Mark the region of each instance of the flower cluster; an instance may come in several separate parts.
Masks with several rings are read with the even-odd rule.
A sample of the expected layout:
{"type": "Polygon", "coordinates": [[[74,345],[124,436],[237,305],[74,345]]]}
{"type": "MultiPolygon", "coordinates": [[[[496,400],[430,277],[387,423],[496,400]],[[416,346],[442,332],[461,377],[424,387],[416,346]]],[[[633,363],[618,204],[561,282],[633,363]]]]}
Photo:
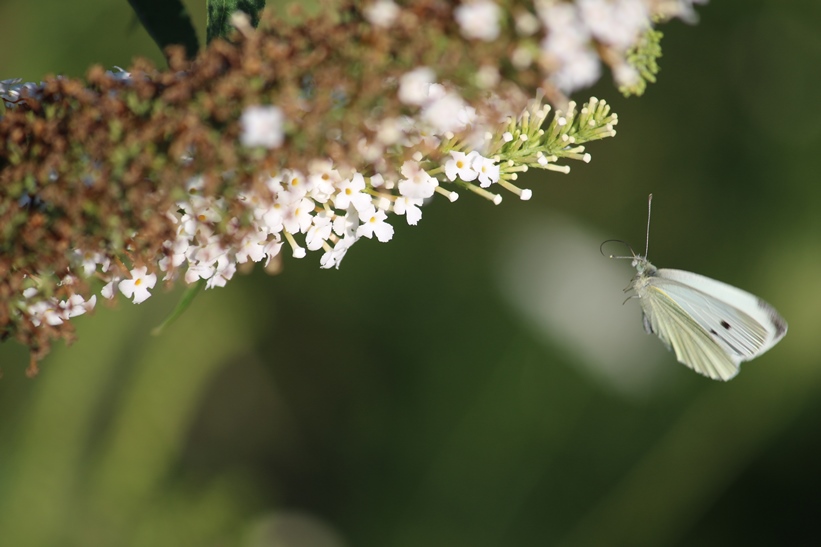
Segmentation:
{"type": "Polygon", "coordinates": [[[533,192],[518,185],[519,174],[533,168],[569,173],[565,160],[591,161],[584,143],[614,135],[618,119],[605,101],[592,98],[579,108],[561,94],[590,84],[598,78],[600,61],[610,65],[619,82],[630,80],[636,70],[625,59],[645,35],[653,16],[684,14],[691,4],[685,0],[580,0],[573,2],[540,0],[508,14],[491,0],[477,0],[454,7],[423,1],[400,7],[390,0],[377,0],[361,10],[363,23],[332,35],[335,23],[329,19],[301,28],[307,39],[293,40],[281,30],[238,38],[239,47],[217,42],[195,65],[177,65],[161,76],[143,68],[90,74],[91,88],[64,78],[37,85],[13,80],[0,81],[0,95],[7,109],[0,122],[0,178],[0,200],[12,200],[1,219],[20,239],[1,242],[5,252],[41,248],[49,259],[24,261],[14,268],[0,262],[11,274],[0,288],[11,305],[0,313],[0,328],[42,351],[48,341],[34,329],[51,329],[51,338],[72,318],[93,308],[99,295],[110,300],[119,292],[137,304],[148,299],[160,278],[213,288],[224,286],[245,263],[279,264],[284,248],[296,259],[318,250],[320,268],[337,268],[353,245],[362,238],[390,241],[394,234],[391,216],[416,226],[422,216],[422,207],[438,194],[454,202],[464,190],[499,205],[505,191],[527,201],[533,192]],[[433,64],[428,52],[444,36],[455,49],[433,64]],[[499,52],[509,55],[522,80],[503,72],[499,52]],[[358,81],[349,79],[343,62],[371,61],[357,66],[358,81]],[[305,66],[290,59],[304,41],[305,66]],[[29,136],[30,113],[44,117],[29,136]],[[321,43],[329,58],[314,55],[313,42],[321,43]],[[420,33],[421,15],[431,16],[426,33],[420,33]],[[542,88],[561,110],[543,104],[542,88]],[[101,228],[72,232],[84,223],[101,228]],[[76,128],[76,135],[60,133],[66,127],[76,128]],[[51,123],[71,115],[72,123],[51,123]],[[64,146],[74,138],[85,146],[64,146]],[[381,50],[374,56],[362,43],[381,50]],[[402,58],[405,64],[398,67],[389,60],[402,58]],[[432,41],[413,44],[418,35],[432,41]],[[345,43],[351,51],[328,46],[345,43]],[[539,88],[537,100],[525,99],[539,88]]]}

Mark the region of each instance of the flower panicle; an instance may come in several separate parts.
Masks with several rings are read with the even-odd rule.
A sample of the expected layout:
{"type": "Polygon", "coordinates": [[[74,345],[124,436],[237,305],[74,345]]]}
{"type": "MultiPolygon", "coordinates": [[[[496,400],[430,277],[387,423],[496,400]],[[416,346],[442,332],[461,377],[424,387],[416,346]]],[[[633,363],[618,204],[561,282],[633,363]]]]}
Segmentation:
{"type": "MultiPolygon", "coordinates": [[[[0,332],[32,347],[35,361],[47,353],[50,340],[68,331],[68,320],[93,308],[98,295],[109,300],[119,293],[139,304],[150,297],[158,281],[204,283],[207,289],[222,287],[250,263],[263,262],[268,270],[278,270],[285,249],[298,259],[318,250],[321,268],[336,268],[359,239],[392,240],[391,218],[402,217],[412,226],[422,218],[422,206],[439,194],[453,203],[464,190],[499,205],[505,191],[527,201],[532,190],[520,187],[519,174],[535,168],[568,173],[561,160],[591,160],[585,143],[615,135],[618,119],[604,100],[590,99],[579,108],[565,96],[598,80],[602,62],[611,68],[618,83],[629,82],[642,68],[631,67],[626,56],[652,54],[638,42],[653,23],[659,3],[652,0],[524,2],[512,26],[498,2],[483,0],[454,4],[415,0],[399,5],[390,0],[378,0],[364,5],[342,0],[347,16],[340,19],[326,13],[293,28],[269,18],[253,31],[248,27],[233,44],[216,40],[190,65],[171,54],[171,70],[163,72],[140,60],[127,70],[89,69],[86,81],[54,77],[40,84],[0,80],[0,217],[4,230],[0,246],[0,293],[10,296],[0,303],[0,332]],[[513,72],[500,59],[512,59],[513,72]]],[[[666,16],[686,16],[691,0],[665,1],[666,16]]]]}

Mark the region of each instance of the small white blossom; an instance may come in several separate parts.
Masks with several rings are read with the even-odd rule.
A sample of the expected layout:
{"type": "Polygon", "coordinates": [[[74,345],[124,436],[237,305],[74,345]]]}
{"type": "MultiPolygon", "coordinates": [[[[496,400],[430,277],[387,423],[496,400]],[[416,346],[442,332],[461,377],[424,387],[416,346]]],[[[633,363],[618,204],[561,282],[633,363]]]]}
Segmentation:
{"type": "Polygon", "coordinates": [[[291,204],[305,197],[313,188],[315,179],[307,178],[298,170],[283,170],[281,177],[281,186],[277,194],[277,199],[282,203],[291,204]]]}
{"type": "Polygon", "coordinates": [[[241,130],[240,141],[243,146],[250,147],[262,147],[271,149],[280,147],[284,140],[284,116],[281,109],[275,106],[265,106],[258,105],[246,107],[240,118],[241,130]]]}
{"type": "Polygon", "coordinates": [[[64,321],[64,316],[62,312],[59,308],[58,302],[54,299],[50,299],[37,302],[28,307],[28,312],[33,325],[38,326],[43,323],[52,326],[61,325],[64,321]]]}
{"type": "Polygon", "coordinates": [[[384,28],[388,28],[393,25],[400,12],[400,8],[391,0],[377,0],[365,8],[365,15],[369,22],[375,26],[384,28]]]}
{"type": "Polygon", "coordinates": [[[214,274],[206,281],[206,289],[209,289],[217,287],[224,287],[233,276],[236,271],[236,264],[228,260],[226,256],[223,255],[218,258],[214,268],[214,274]]]}
{"type": "Polygon", "coordinates": [[[500,178],[500,167],[492,159],[486,158],[478,154],[473,159],[472,167],[478,174],[478,179],[482,188],[487,188],[492,184],[498,182],[500,178]]]}
{"type": "Polygon", "coordinates": [[[333,222],[333,229],[334,233],[341,237],[348,238],[356,238],[356,230],[360,223],[358,211],[353,207],[349,207],[345,215],[337,215],[333,222]]]}
{"type": "Polygon", "coordinates": [[[405,120],[401,118],[386,118],[388,119],[381,120],[377,127],[376,134],[377,141],[386,146],[390,146],[399,142],[406,133],[408,128],[405,120]]]}
{"type": "MultiPolygon", "coordinates": [[[[440,95],[429,102],[425,105],[420,116],[421,120],[435,130],[436,134],[440,135],[449,132],[457,132],[465,128],[467,124],[466,120],[472,119],[469,113],[469,105],[456,93],[451,91],[440,95]]],[[[434,86],[430,86],[432,91],[438,89],[434,86]]]]}
{"type": "Polygon", "coordinates": [[[334,267],[338,269],[344,256],[356,240],[356,237],[346,237],[336,242],[336,243],[332,249],[323,254],[320,260],[320,268],[327,269],[334,267]]]}
{"type": "Polygon", "coordinates": [[[282,243],[278,233],[276,238],[270,241],[266,244],[264,248],[267,258],[265,265],[267,267],[270,263],[273,258],[278,255],[281,249],[282,243]]]}
{"type": "Polygon", "coordinates": [[[329,237],[331,236],[333,223],[331,215],[326,211],[323,211],[314,216],[312,226],[307,230],[305,239],[307,248],[312,251],[320,249],[329,237]]]}
{"type": "Polygon", "coordinates": [[[131,270],[130,274],[131,278],[120,281],[118,285],[119,290],[128,298],[133,298],[133,302],[137,304],[141,303],[151,296],[149,290],[155,286],[157,278],[155,274],[147,274],[147,267],[138,267],[131,270]]]}
{"type": "Polygon", "coordinates": [[[419,166],[418,162],[409,160],[402,165],[401,172],[405,179],[399,181],[398,188],[401,195],[408,198],[426,199],[433,196],[435,189],[438,185],[438,181],[419,166]]]}
{"type": "Polygon", "coordinates": [[[596,38],[601,41],[610,44],[618,49],[623,51],[634,44],[640,32],[647,28],[650,24],[647,7],[642,0],[578,0],[578,5],[585,24],[596,38]]]}
{"type": "Polygon", "coordinates": [[[551,78],[559,88],[568,93],[577,89],[591,85],[600,77],[600,59],[591,46],[591,35],[575,4],[561,2],[561,3],[540,4],[539,15],[547,30],[546,36],[541,45],[543,52],[558,65],[551,78]]]}
{"type": "Polygon", "coordinates": [[[361,215],[362,224],[358,228],[356,233],[357,237],[364,237],[371,238],[375,235],[380,242],[387,242],[392,238],[394,231],[393,227],[385,221],[387,217],[385,212],[371,207],[370,210],[361,215]]]}
{"type": "Polygon", "coordinates": [[[82,295],[74,294],[68,300],[60,302],[60,308],[62,308],[64,316],[68,319],[81,315],[93,309],[96,304],[96,295],[92,295],[90,299],[86,301],[82,295]]]}
{"type": "Polygon", "coordinates": [[[430,86],[435,82],[435,74],[433,70],[427,67],[419,67],[406,73],[400,78],[398,96],[400,101],[409,105],[423,105],[428,99],[430,86]]]}
{"type": "Polygon", "coordinates": [[[461,32],[464,37],[470,39],[476,39],[484,41],[493,41],[498,37],[500,29],[499,22],[501,11],[498,5],[494,2],[490,0],[476,0],[476,1],[465,3],[455,9],[455,18],[460,27],[461,32]]]}
{"type": "Polygon", "coordinates": [[[474,168],[474,160],[479,154],[471,151],[470,155],[452,150],[450,159],[445,164],[445,174],[450,181],[454,181],[458,178],[466,182],[475,180],[478,176],[478,172],[474,168]]]}
{"type": "Polygon", "coordinates": [[[561,68],[553,74],[552,79],[558,87],[566,92],[591,86],[598,80],[601,74],[601,69],[599,59],[595,52],[589,48],[576,50],[573,55],[566,58],[561,68]]]}
{"type": "Polygon", "coordinates": [[[370,183],[372,187],[377,188],[378,188],[384,185],[385,183],[384,177],[380,174],[378,173],[370,177],[370,183]]]}
{"type": "Polygon", "coordinates": [[[394,212],[399,215],[405,215],[409,225],[416,225],[421,218],[422,214],[420,206],[423,202],[423,200],[403,197],[398,197],[394,202],[394,212]]]}
{"type": "Polygon", "coordinates": [[[344,210],[352,205],[359,211],[365,210],[370,206],[372,201],[371,196],[362,192],[365,188],[364,176],[355,172],[351,179],[342,180],[337,186],[338,191],[334,198],[334,204],[335,208],[344,210]]]}
{"type": "Polygon", "coordinates": [[[102,287],[101,291],[101,295],[105,298],[109,300],[113,299],[116,294],[115,286],[120,280],[119,276],[115,276],[107,283],[102,287]]]}
{"type": "Polygon", "coordinates": [[[283,216],[283,225],[286,230],[291,233],[304,233],[311,226],[313,215],[315,205],[313,201],[307,198],[303,198],[297,203],[290,205],[286,210],[283,216]]]}
{"type": "Polygon", "coordinates": [[[332,196],[335,192],[335,185],[339,183],[342,178],[338,171],[333,168],[333,163],[329,160],[315,160],[310,164],[308,180],[310,185],[310,197],[320,203],[326,203],[332,196]]]}
{"type": "Polygon", "coordinates": [[[265,257],[265,246],[267,238],[267,233],[257,230],[250,233],[243,238],[239,248],[236,252],[236,262],[241,264],[250,260],[254,262],[259,262],[265,257]]]}

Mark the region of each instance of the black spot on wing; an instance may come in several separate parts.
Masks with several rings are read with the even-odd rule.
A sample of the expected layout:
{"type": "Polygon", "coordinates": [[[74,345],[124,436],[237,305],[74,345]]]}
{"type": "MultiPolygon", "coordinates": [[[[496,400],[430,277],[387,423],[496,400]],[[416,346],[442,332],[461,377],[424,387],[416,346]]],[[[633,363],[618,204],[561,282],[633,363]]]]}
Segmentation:
{"type": "Polygon", "coordinates": [[[729,330],[731,327],[729,323],[723,320],[720,323],[723,328],[727,330],[729,330]]]}

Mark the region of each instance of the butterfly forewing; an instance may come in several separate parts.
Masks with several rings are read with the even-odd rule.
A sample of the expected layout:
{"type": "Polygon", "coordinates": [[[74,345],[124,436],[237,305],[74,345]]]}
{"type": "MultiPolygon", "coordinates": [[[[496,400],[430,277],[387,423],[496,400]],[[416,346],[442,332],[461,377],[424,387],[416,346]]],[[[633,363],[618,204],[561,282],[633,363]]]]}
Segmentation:
{"type": "Polygon", "coordinates": [[[655,284],[651,284],[640,302],[653,330],[666,345],[674,351],[678,360],[699,373],[714,379],[729,380],[738,373],[740,359],[727,353],[717,340],[697,322],[674,299],[655,284]]]}
{"type": "Polygon", "coordinates": [[[728,352],[739,357],[744,361],[749,360],[765,352],[779,341],[786,333],[787,325],[774,308],[759,298],[740,289],[698,274],[679,270],[661,269],[649,281],[650,285],[666,293],[728,352]]]}

